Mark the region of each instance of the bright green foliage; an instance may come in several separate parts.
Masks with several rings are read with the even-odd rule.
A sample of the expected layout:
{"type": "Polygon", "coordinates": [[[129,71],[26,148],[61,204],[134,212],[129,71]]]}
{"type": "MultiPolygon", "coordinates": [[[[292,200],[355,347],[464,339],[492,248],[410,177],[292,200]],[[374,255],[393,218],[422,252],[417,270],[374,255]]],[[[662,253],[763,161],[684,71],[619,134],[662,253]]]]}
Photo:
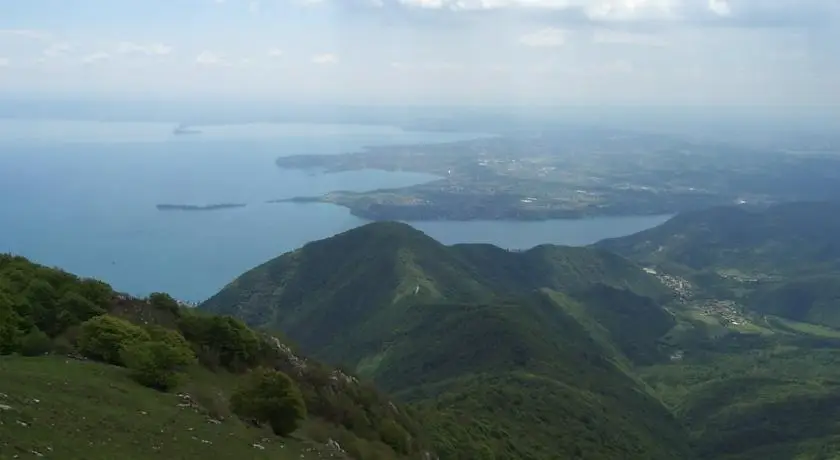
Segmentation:
{"type": "Polygon", "coordinates": [[[169,390],[178,384],[182,373],[187,367],[195,362],[195,356],[191,349],[185,341],[181,342],[170,340],[154,340],[152,341],[131,343],[122,349],[121,358],[126,367],[132,371],[133,378],[143,385],[163,391],[169,390]]]}
{"type": "Polygon", "coordinates": [[[101,315],[82,323],[78,340],[79,351],[87,357],[112,364],[122,364],[122,349],[130,345],[150,340],[149,334],[142,328],[119,318],[109,315],[101,315]]]}
{"type": "Polygon", "coordinates": [[[306,408],[300,391],[293,381],[285,374],[281,372],[267,369],[256,369],[246,376],[242,386],[231,398],[231,403],[233,411],[242,417],[269,424],[275,434],[282,436],[288,435],[295,431],[306,416],[306,408]]]}

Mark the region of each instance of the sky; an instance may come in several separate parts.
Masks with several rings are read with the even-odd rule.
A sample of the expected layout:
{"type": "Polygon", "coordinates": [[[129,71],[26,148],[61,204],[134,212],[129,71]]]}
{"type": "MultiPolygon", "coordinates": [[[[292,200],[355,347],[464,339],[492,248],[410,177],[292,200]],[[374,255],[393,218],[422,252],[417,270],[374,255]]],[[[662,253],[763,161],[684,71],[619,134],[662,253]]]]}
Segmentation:
{"type": "Polygon", "coordinates": [[[375,104],[456,104],[782,106],[840,106],[840,0],[0,0],[0,93],[24,95],[97,95],[111,97],[214,97],[375,104]]]}

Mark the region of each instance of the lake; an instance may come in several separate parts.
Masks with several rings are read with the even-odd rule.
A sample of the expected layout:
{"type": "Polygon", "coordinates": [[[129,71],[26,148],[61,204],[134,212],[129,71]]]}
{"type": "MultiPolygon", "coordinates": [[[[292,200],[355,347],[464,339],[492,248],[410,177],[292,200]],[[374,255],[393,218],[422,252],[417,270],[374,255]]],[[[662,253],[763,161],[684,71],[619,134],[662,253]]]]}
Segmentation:
{"type": "MultiPolygon", "coordinates": [[[[117,289],[138,295],[164,290],[183,300],[198,301],[207,298],[243,271],[312,240],[324,238],[366,223],[343,208],[326,204],[265,204],[265,200],[319,194],[334,190],[363,190],[411,185],[434,179],[426,174],[362,171],[321,175],[278,169],[273,161],[281,155],[348,153],[370,145],[443,142],[473,138],[482,134],[410,132],[383,126],[287,124],[258,124],[200,127],[202,135],[172,136],[173,124],[0,119],[0,251],[24,255],[35,261],[105,280],[117,289]],[[200,212],[159,212],[154,206],[160,203],[188,204],[247,203],[245,208],[200,212]]],[[[583,245],[605,238],[633,233],[663,223],[666,215],[543,222],[420,222],[411,224],[444,243],[485,242],[508,248],[525,248],[544,243],[583,245]]]]}

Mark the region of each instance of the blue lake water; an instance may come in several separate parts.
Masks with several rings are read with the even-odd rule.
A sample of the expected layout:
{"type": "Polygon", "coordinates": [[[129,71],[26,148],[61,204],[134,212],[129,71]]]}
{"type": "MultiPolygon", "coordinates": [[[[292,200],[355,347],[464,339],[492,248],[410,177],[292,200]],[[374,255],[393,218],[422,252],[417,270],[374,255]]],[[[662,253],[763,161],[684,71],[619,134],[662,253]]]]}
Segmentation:
{"type": "MultiPolygon", "coordinates": [[[[264,204],[270,199],[319,194],[334,190],[363,190],[410,185],[434,179],[425,174],[364,171],[314,176],[300,171],[281,170],[272,163],[277,156],[299,154],[342,154],[370,145],[453,141],[478,136],[473,134],[408,132],[390,127],[339,125],[260,124],[202,127],[202,135],[171,136],[174,124],[65,121],[0,120],[0,251],[15,253],[83,275],[101,278],[121,290],[140,295],[163,290],[185,300],[202,301],[244,271],[307,242],[326,237],[366,223],[343,208],[324,204],[264,204]],[[160,212],[154,206],[159,203],[208,204],[224,202],[249,203],[243,208],[204,212],[160,212]]],[[[583,245],[605,238],[632,233],[662,223],[664,216],[536,222],[423,222],[411,224],[444,243],[485,242],[509,248],[525,248],[544,243],[583,245]]]]}

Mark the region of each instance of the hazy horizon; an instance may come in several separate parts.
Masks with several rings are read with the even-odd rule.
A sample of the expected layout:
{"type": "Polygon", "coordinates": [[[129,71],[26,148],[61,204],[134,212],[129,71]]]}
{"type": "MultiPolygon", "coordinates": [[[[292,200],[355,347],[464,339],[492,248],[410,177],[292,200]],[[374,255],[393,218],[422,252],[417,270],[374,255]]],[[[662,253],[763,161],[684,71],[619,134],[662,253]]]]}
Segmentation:
{"type": "Polygon", "coordinates": [[[227,100],[269,100],[306,104],[508,106],[593,106],[814,107],[833,108],[840,105],[840,26],[840,4],[827,0],[183,0],[175,2],[148,0],[95,1],[31,0],[5,3],[0,20],[0,87],[4,93],[28,96],[181,100],[215,97],[227,100]]]}

